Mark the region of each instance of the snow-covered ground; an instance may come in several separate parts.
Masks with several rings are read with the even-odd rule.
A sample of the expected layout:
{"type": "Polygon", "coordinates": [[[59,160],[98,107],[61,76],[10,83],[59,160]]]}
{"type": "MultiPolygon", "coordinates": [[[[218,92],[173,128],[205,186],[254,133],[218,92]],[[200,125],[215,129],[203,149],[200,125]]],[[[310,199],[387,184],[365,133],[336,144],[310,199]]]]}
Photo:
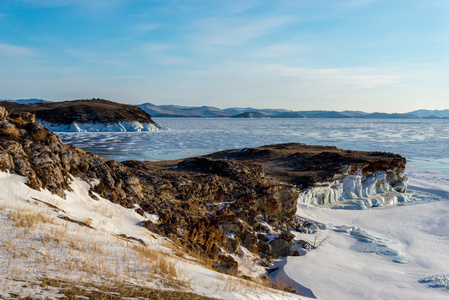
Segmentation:
{"type": "Polygon", "coordinates": [[[415,204],[377,208],[366,210],[346,210],[332,209],[302,204],[298,204],[298,215],[315,222],[325,229],[319,230],[314,234],[297,234],[297,238],[320,246],[303,256],[286,258],[279,264],[283,267],[276,276],[289,279],[312,291],[315,296],[321,300],[334,299],[449,299],[449,184],[449,176],[436,172],[413,170],[411,174],[411,187],[441,196],[440,201],[430,202],[419,202],[415,204]]]}
{"type": "Polygon", "coordinates": [[[264,286],[215,272],[197,263],[193,257],[175,255],[176,249],[168,240],[150,232],[138,224],[146,219],[155,220],[156,216],[150,215],[142,216],[136,213],[134,209],[128,209],[112,203],[105,199],[94,200],[88,194],[89,184],[75,178],[71,185],[73,192],[67,192],[63,199],[45,190],[39,191],[31,189],[25,185],[26,178],[0,171],[0,251],[0,299],[7,298],[13,294],[19,297],[31,296],[37,299],[54,299],[62,297],[60,287],[44,284],[50,280],[69,282],[76,286],[86,286],[90,284],[97,286],[117,283],[166,290],[181,290],[220,299],[305,299],[303,297],[271,289],[264,286]]]}

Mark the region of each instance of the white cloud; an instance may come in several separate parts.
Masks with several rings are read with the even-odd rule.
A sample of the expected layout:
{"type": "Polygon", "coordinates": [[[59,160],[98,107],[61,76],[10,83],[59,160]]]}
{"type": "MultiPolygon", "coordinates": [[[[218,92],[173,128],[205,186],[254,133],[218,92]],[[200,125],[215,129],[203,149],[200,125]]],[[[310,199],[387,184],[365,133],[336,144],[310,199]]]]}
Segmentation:
{"type": "Polygon", "coordinates": [[[0,56],[11,57],[20,57],[33,56],[37,54],[31,49],[23,47],[10,45],[6,44],[0,44],[0,56]]]}

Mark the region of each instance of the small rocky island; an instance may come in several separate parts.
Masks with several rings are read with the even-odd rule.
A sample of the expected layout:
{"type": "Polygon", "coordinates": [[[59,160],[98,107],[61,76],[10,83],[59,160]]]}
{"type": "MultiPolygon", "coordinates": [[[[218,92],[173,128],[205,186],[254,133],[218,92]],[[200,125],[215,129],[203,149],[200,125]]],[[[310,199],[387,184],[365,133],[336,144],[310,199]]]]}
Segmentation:
{"type": "Polygon", "coordinates": [[[37,119],[46,127],[54,131],[154,131],[162,128],[152,120],[150,115],[138,107],[126,104],[123,104],[101,99],[88,99],[86,100],[80,100],[57,102],[47,102],[27,104],[21,104],[13,102],[1,101],[0,106],[2,106],[12,113],[22,113],[29,112],[35,114],[37,119]]]}
{"type": "MultiPolygon", "coordinates": [[[[406,159],[399,155],[388,153],[351,151],[325,146],[310,146],[302,144],[280,144],[251,148],[227,150],[204,156],[171,161],[153,162],[131,161],[119,162],[92,154],[63,143],[58,136],[37,122],[34,114],[17,110],[10,113],[0,106],[0,170],[12,172],[27,177],[29,186],[36,189],[48,189],[53,193],[63,197],[74,177],[78,177],[90,184],[91,198],[103,197],[128,208],[136,208],[141,215],[152,214],[159,216],[157,222],[146,221],[141,224],[149,230],[165,236],[213,261],[215,269],[240,275],[239,260],[243,257],[251,257],[255,264],[269,272],[272,260],[280,257],[300,254],[303,248],[314,248],[309,243],[295,240],[292,231],[307,232],[312,230],[310,222],[298,218],[296,214],[298,201],[322,205],[373,197],[377,200],[386,193],[399,195],[406,190],[406,178],[404,174],[406,159]]],[[[52,119],[52,113],[35,111],[42,118],[52,119]]],[[[105,117],[114,117],[109,113],[105,113],[105,117]]]]}

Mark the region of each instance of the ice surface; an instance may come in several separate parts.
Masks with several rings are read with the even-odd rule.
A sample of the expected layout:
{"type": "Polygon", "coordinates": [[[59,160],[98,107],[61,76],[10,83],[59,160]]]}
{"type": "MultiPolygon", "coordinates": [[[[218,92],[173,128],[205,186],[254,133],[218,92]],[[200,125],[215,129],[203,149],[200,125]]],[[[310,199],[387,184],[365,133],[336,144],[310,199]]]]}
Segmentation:
{"type": "MultiPolygon", "coordinates": [[[[327,230],[320,230],[311,235],[298,234],[298,238],[305,239],[312,243],[316,239],[324,242],[317,248],[300,257],[288,257],[283,272],[288,278],[310,289],[318,299],[448,299],[449,291],[444,288],[440,289],[430,288],[429,285],[437,286],[439,276],[427,280],[429,284],[420,284],[428,276],[423,274],[446,274],[449,267],[449,200],[408,206],[396,206],[365,210],[335,210],[302,204],[298,205],[298,215],[312,221],[324,222],[327,226],[327,230]]],[[[444,278],[438,282],[445,282],[444,278]]]]}
{"type": "MultiPolygon", "coordinates": [[[[428,160],[435,161],[438,165],[447,166],[437,159],[447,159],[449,155],[449,148],[447,144],[449,136],[449,120],[383,120],[319,119],[227,119],[213,118],[209,119],[181,118],[154,118],[156,123],[170,129],[153,132],[147,137],[137,135],[126,140],[117,140],[115,148],[128,148],[129,159],[148,160],[174,159],[204,154],[227,149],[240,149],[276,143],[294,142],[315,145],[334,145],[343,149],[371,151],[386,151],[400,154],[406,157],[408,161],[428,160]],[[132,140],[135,144],[127,144],[127,140],[132,140]]],[[[86,133],[77,134],[61,133],[61,137],[65,140],[89,151],[96,153],[96,149],[103,151],[102,143],[94,141],[104,139],[100,132],[97,136],[86,133]]],[[[107,156],[114,159],[119,156],[114,149],[107,156]]],[[[115,133],[111,133],[111,137],[115,137],[115,133]]]]}
{"type": "Polygon", "coordinates": [[[156,131],[162,128],[154,125],[155,124],[145,123],[141,123],[137,121],[129,122],[121,121],[123,122],[104,124],[106,123],[80,123],[74,122],[68,125],[51,123],[43,121],[41,121],[41,124],[48,129],[54,132],[116,132],[139,131],[156,131]]]}

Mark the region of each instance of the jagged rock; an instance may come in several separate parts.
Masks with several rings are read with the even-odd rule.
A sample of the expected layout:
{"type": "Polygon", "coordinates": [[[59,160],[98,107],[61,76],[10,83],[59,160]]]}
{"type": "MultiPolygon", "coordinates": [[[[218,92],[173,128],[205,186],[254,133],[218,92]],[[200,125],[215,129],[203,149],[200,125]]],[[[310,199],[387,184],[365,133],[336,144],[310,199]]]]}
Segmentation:
{"type": "Polygon", "coordinates": [[[290,241],[285,239],[281,236],[268,243],[271,247],[272,251],[272,256],[275,258],[286,256],[290,256],[296,252],[296,244],[294,241],[290,240],[290,241]]]}
{"type": "Polygon", "coordinates": [[[236,273],[238,269],[238,264],[231,256],[227,255],[220,254],[219,256],[218,254],[218,263],[215,264],[216,269],[221,272],[232,273],[236,273]]]}
{"type": "Polygon", "coordinates": [[[273,250],[272,246],[266,241],[259,239],[258,243],[258,247],[259,251],[269,257],[272,257],[274,253],[273,250]]]}

